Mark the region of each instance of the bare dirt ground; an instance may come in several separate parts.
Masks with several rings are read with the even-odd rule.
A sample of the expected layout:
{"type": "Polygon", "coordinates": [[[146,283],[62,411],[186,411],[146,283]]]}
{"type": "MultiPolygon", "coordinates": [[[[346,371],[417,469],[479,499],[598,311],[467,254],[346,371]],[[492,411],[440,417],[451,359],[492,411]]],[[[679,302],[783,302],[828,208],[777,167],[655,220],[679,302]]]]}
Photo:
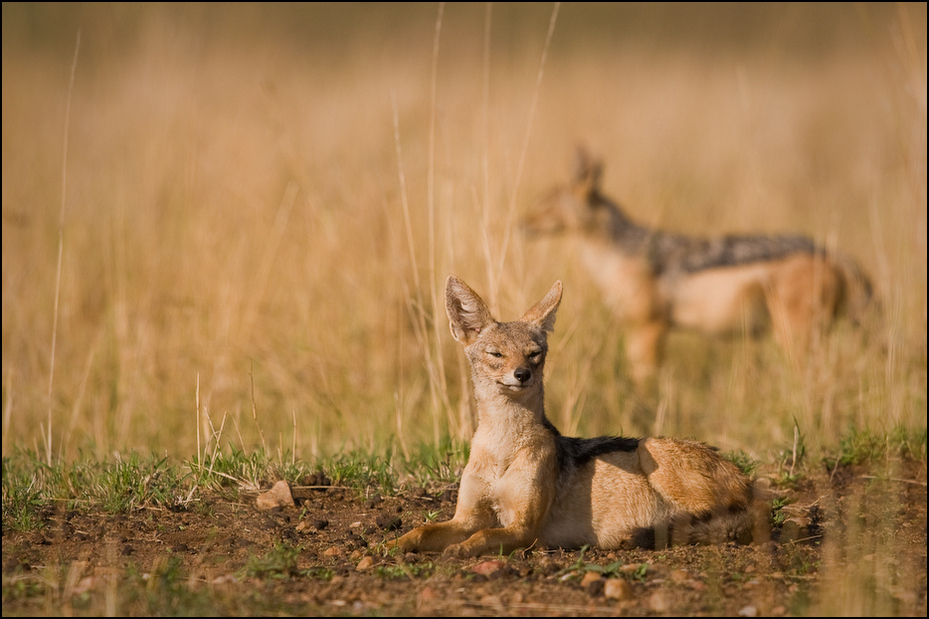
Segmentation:
{"type": "Polygon", "coordinates": [[[453,514],[456,488],[415,488],[392,497],[329,486],[323,474],[292,482],[297,506],[263,511],[255,507],[256,494],[241,494],[238,502],[215,496],[184,511],[145,508],[127,515],[75,510],[47,511],[44,529],[29,533],[3,531],[4,614],[95,614],[107,610],[122,614],[489,615],[695,615],[790,616],[843,607],[845,591],[833,588],[831,574],[850,572],[872,574],[861,586],[874,591],[861,608],[863,614],[926,615],[926,463],[907,463],[895,478],[875,478],[867,468],[848,467],[799,481],[783,492],[793,502],[782,510],[787,519],[771,526],[771,540],[746,546],[684,547],[653,551],[533,550],[508,556],[452,561],[435,554],[386,555],[379,544],[431,517],[447,519],[453,514]],[[854,529],[880,531],[865,537],[878,546],[849,552],[854,529]],[[862,570],[862,562],[886,560],[879,547],[888,543],[899,549],[884,568],[862,570]],[[44,589],[44,595],[28,595],[29,587],[44,589]]]}

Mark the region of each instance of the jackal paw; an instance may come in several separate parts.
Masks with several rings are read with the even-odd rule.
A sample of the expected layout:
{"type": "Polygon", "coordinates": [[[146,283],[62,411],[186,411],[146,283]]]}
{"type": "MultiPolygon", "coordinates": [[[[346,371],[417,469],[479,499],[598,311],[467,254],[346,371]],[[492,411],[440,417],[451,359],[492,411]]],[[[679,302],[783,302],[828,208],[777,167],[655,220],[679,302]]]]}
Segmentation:
{"type": "Polygon", "coordinates": [[[478,556],[480,553],[469,547],[463,543],[456,543],[448,546],[443,552],[443,557],[458,559],[464,559],[478,556]]]}
{"type": "Polygon", "coordinates": [[[402,536],[384,542],[384,548],[389,552],[398,549],[401,553],[415,552],[418,548],[419,539],[414,530],[402,536]]]}

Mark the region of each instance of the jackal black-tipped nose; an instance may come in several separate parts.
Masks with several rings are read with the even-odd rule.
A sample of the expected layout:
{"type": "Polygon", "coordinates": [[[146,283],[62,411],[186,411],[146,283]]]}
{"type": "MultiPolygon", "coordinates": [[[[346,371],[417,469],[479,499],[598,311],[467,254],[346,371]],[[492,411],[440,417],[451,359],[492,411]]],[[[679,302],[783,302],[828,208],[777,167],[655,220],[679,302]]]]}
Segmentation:
{"type": "Polygon", "coordinates": [[[528,368],[519,368],[514,371],[514,376],[522,385],[529,381],[532,377],[532,371],[528,368]]]}

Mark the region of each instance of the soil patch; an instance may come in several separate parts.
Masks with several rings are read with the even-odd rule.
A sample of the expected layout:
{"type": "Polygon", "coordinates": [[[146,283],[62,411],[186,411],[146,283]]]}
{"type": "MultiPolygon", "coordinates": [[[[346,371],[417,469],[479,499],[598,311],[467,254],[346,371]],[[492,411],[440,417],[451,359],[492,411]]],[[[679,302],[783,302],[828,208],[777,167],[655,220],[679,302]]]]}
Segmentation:
{"type": "Polygon", "coordinates": [[[846,467],[807,479],[782,493],[789,503],[771,525],[771,540],[744,546],[680,547],[653,551],[553,550],[533,549],[508,556],[452,561],[435,554],[386,555],[380,544],[430,518],[449,519],[455,509],[456,487],[418,488],[390,496],[316,484],[294,484],[295,506],[262,511],[256,507],[257,494],[242,494],[235,503],[216,494],[182,511],[149,508],[115,516],[98,511],[62,510],[45,513],[45,526],[37,533],[3,532],[3,614],[96,614],[109,608],[119,614],[252,614],[509,615],[798,615],[821,609],[842,609],[848,579],[863,578],[862,614],[926,615],[926,464],[908,463],[895,478],[877,478],[866,468],[846,467]]]}

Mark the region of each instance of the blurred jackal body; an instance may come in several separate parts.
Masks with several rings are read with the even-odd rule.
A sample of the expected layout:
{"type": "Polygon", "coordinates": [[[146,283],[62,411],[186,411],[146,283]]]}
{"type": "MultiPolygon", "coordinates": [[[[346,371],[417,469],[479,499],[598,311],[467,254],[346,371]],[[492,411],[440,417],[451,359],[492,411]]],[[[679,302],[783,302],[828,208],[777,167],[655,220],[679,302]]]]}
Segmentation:
{"type": "Polygon", "coordinates": [[[446,305],[453,337],[462,344],[470,364],[479,420],[471,445],[470,457],[461,480],[455,516],[449,521],[421,526],[400,537],[395,544],[405,551],[441,551],[460,558],[533,546],[575,548],[587,544],[609,549],[630,545],[661,546],[670,543],[748,541],[753,530],[751,482],[735,467],[702,442],[665,438],[639,439],[616,437],[586,439],[561,436],[544,413],[543,371],[547,350],[547,335],[552,329],[563,289],[560,281],[517,322],[497,323],[480,297],[462,281],[451,275],[446,283],[446,305]]]}
{"type": "Polygon", "coordinates": [[[551,192],[523,222],[523,229],[532,234],[567,233],[578,237],[586,267],[598,285],[606,302],[625,328],[626,350],[637,384],[647,380],[661,363],[666,335],[670,328],[693,329],[713,335],[740,333],[754,335],[771,328],[780,344],[790,353],[795,344],[804,349],[816,327],[828,327],[844,309],[856,321],[861,321],[872,301],[871,283],[850,258],[823,250],[807,237],[796,235],[730,235],[713,238],[685,236],[648,228],[632,221],[618,205],[600,192],[601,165],[579,150],[573,182],[551,192]]]}

